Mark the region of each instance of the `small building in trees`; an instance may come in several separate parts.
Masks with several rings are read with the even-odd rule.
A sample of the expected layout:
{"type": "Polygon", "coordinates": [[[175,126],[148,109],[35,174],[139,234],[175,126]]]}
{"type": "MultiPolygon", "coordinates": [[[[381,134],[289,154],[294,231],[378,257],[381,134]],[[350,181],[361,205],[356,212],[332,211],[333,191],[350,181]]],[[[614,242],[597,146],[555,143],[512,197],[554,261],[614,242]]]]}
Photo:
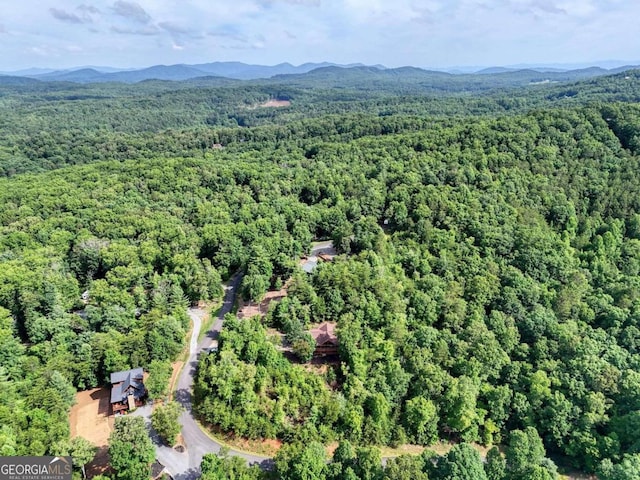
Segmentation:
{"type": "Polygon", "coordinates": [[[303,257],[301,265],[302,265],[302,269],[307,273],[312,273],[316,268],[318,264],[318,259],[315,255],[310,257],[303,257]]]}
{"type": "Polygon", "coordinates": [[[81,299],[83,304],[87,305],[90,299],[90,294],[89,290],[85,290],[81,295],[81,299]]]}
{"type": "Polygon", "coordinates": [[[338,355],[338,339],[335,331],[336,327],[336,324],[331,322],[325,322],[312,329],[309,332],[313,338],[316,344],[316,347],[314,352],[314,356],[319,356],[338,355]]]}
{"type": "Polygon", "coordinates": [[[163,478],[167,478],[171,479],[173,478],[168,472],[165,466],[164,466],[157,458],[151,466],[151,473],[150,478],[153,480],[157,480],[163,478]]]}
{"type": "Polygon", "coordinates": [[[147,391],[143,382],[143,368],[138,368],[130,370],[111,373],[110,379],[112,386],[110,401],[112,408],[114,414],[121,413],[125,413],[143,405],[147,395],[147,391]]]}
{"type": "Polygon", "coordinates": [[[209,347],[203,349],[207,353],[211,353],[218,352],[219,346],[218,341],[217,339],[213,339],[209,347]]]}
{"type": "Polygon", "coordinates": [[[310,256],[301,257],[301,268],[307,273],[312,273],[317,267],[320,262],[331,262],[337,253],[332,242],[318,242],[313,248],[310,256]]]}
{"type": "Polygon", "coordinates": [[[333,261],[334,255],[326,253],[321,253],[317,255],[319,259],[325,262],[329,262],[333,261]]]}

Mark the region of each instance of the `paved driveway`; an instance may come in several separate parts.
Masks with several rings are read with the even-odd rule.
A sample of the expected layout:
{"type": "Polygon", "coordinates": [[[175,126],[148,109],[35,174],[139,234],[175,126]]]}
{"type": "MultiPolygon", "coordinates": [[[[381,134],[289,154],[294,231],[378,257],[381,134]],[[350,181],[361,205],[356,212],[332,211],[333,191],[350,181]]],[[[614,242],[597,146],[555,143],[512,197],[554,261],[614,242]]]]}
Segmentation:
{"type": "MultiPolygon", "coordinates": [[[[208,453],[218,453],[222,445],[207,435],[198,425],[193,415],[192,406],[192,388],[198,361],[199,354],[207,355],[204,350],[210,347],[213,340],[217,340],[219,333],[223,326],[224,315],[230,312],[233,307],[237,291],[242,279],[242,274],[236,274],[231,279],[225,290],[224,300],[218,315],[212,327],[199,343],[198,338],[205,312],[197,308],[189,308],[188,313],[193,323],[193,327],[190,342],[189,357],[178,378],[175,394],[175,399],[185,408],[180,419],[182,426],[182,436],[187,450],[181,453],[163,444],[157,434],[151,427],[150,417],[152,409],[150,404],[139,408],[130,415],[140,416],[144,418],[149,430],[151,438],[156,448],[156,455],[159,460],[176,480],[190,480],[197,479],[200,475],[200,464],[204,455],[208,453]]],[[[270,465],[270,458],[232,450],[228,454],[242,457],[252,464],[270,465]]]]}

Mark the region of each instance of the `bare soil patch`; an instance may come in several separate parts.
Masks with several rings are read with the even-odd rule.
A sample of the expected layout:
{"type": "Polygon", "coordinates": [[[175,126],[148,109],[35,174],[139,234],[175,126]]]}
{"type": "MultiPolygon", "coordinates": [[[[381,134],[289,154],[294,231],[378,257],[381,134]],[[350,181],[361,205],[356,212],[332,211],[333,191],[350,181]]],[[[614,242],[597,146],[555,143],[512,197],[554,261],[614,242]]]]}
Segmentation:
{"type": "Polygon", "coordinates": [[[291,105],[291,102],[288,100],[284,100],[272,99],[260,105],[260,107],[287,107],[291,105]]]}
{"type": "Polygon", "coordinates": [[[95,458],[86,466],[87,477],[91,478],[95,476],[110,473],[108,453],[108,439],[114,425],[114,418],[111,414],[110,397],[110,388],[103,387],[79,392],[76,395],[76,403],[72,408],[69,416],[71,439],[79,436],[84,438],[99,448],[95,458]]]}
{"type": "Polygon", "coordinates": [[[225,443],[227,443],[231,446],[239,449],[245,451],[259,454],[260,455],[274,456],[282,446],[282,441],[275,439],[271,439],[251,440],[243,438],[235,438],[225,438],[225,443]]]}
{"type": "Polygon", "coordinates": [[[263,317],[267,314],[269,307],[272,302],[277,302],[287,296],[287,284],[280,290],[267,292],[260,303],[252,302],[248,302],[241,299],[239,303],[237,315],[239,319],[251,318],[254,316],[258,316],[263,317]]]}
{"type": "Polygon", "coordinates": [[[251,453],[263,456],[273,457],[283,445],[283,442],[277,439],[259,439],[253,440],[237,436],[231,433],[223,432],[219,427],[205,424],[205,429],[209,431],[209,436],[213,435],[224,445],[233,449],[251,453]]]}
{"type": "Polygon", "coordinates": [[[110,389],[104,387],[78,392],[76,395],[76,403],[72,408],[70,414],[70,425],[71,437],[81,436],[89,441],[93,444],[99,447],[108,445],[108,438],[113,428],[113,424],[114,420],[111,414],[110,397],[110,389]]]}

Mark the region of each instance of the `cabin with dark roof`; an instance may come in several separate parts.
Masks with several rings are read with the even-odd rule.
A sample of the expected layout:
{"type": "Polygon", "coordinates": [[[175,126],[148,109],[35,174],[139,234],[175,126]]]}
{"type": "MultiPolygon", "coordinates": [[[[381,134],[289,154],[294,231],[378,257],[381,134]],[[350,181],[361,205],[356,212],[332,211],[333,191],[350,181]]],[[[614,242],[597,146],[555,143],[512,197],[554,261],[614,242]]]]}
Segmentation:
{"type": "Polygon", "coordinates": [[[147,395],[147,391],[143,382],[143,368],[137,368],[135,369],[112,373],[110,377],[112,386],[110,402],[114,414],[119,413],[125,413],[143,405],[147,395]]]}
{"type": "Polygon", "coordinates": [[[168,473],[165,467],[157,458],[151,466],[151,474],[150,479],[156,480],[162,478],[172,478],[168,473]]]}
{"type": "Polygon", "coordinates": [[[337,324],[329,322],[325,322],[310,330],[309,332],[315,341],[316,345],[314,356],[319,356],[338,355],[338,339],[335,330],[337,324]]]}

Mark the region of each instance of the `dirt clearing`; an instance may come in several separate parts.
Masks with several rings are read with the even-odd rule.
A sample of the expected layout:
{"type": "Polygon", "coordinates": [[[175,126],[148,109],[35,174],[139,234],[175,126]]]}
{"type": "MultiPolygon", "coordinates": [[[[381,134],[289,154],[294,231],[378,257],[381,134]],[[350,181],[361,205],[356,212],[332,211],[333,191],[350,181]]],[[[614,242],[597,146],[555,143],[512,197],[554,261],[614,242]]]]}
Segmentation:
{"type": "Polygon", "coordinates": [[[76,403],[72,408],[70,414],[70,421],[71,439],[79,435],[98,447],[107,445],[109,436],[113,427],[113,416],[110,416],[110,388],[97,388],[95,389],[78,392],[76,395],[76,403]]]}
{"type": "Polygon", "coordinates": [[[287,107],[291,105],[291,102],[288,100],[284,100],[272,99],[260,105],[260,107],[287,107]]]}

